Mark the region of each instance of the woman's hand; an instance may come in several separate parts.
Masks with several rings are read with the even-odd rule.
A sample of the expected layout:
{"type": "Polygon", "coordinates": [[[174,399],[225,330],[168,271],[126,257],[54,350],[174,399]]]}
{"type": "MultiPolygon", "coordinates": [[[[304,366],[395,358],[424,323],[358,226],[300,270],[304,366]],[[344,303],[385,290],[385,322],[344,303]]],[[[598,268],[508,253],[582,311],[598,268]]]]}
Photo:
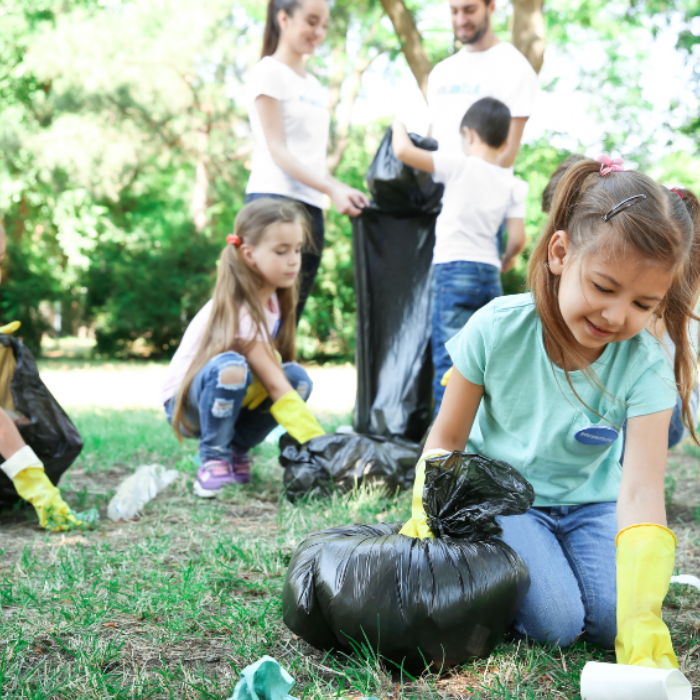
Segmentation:
{"type": "Polygon", "coordinates": [[[358,190],[348,186],[338,181],[334,181],[329,192],[329,195],[335,207],[340,214],[347,215],[353,217],[358,216],[365,207],[369,206],[369,199],[365,194],[358,190]]]}

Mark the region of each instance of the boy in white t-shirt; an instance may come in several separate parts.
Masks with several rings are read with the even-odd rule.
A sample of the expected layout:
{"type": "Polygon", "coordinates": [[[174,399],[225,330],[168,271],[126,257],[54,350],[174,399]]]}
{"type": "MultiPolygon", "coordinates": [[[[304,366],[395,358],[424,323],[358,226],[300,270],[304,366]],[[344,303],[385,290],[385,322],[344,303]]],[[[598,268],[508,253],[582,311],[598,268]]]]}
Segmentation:
{"type": "Polygon", "coordinates": [[[466,112],[461,122],[462,152],[457,153],[443,149],[433,152],[420,149],[413,145],[402,122],[394,121],[392,144],[396,157],[405,164],[433,174],[434,180],[445,184],[442,210],[437,220],[433,265],[432,355],[435,371],[434,389],[436,416],[445,390],[439,381],[452,364],[444,344],[456,335],[478,309],[502,294],[500,274],[513,268],[516,258],[525,248],[525,201],[529,187],[509,170],[498,165],[500,155],[506,147],[511,118],[510,111],[505,104],[488,96],[477,101],[466,112]],[[497,233],[504,218],[508,229],[508,240],[504,255],[501,260],[497,233]]]}

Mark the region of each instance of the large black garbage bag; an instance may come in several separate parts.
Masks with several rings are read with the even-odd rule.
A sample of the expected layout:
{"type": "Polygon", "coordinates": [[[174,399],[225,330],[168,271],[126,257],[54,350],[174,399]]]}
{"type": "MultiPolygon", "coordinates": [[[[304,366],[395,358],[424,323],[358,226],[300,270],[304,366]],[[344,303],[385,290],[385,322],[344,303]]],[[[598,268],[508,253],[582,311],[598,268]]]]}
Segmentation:
{"type": "Polygon", "coordinates": [[[531,506],[535,495],[529,483],[509,465],[475,455],[456,452],[427,462],[424,504],[430,523],[439,533],[439,538],[420,540],[398,534],[402,524],[353,525],[331,529],[310,536],[298,547],[290,563],[282,595],[284,620],[292,631],[319,649],[351,651],[363,645],[412,673],[431,665],[438,668],[489,655],[519,609],[530,583],[526,565],[516,553],[495,535],[500,534],[495,516],[524,513],[531,506]]]}
{"type": "MultiPolygon", "coordinates": [[[[15,409],[22,417],[18,424],[19,431],[25,441],[42,461],[47,475],[53,484],[57,484],[61,476],[70,466],[79,454],[83,445],[81,437],[76,428],[41,379],[32,354],[20,340],[6,335],[0,335],[0,346],[12,348],[16,363],[16,367],[10,383],[11,393],[15,409]]],[[[0,508],[6,508],[18,501],[19,497],[10,479],[0,469],[0,508]]]]}
{"type": "Polygon", "coordinates": [[[345,492],[364,482],[383,483],[392,495],[398,489],[407,489],[412,485],[415,474],[415,466],[418,456],[418,445],[399,440],[390,442],[382,438],[351,434],[329,434],[315,438],[301,445],[286,432],[280,439],[280,465],[285,468],[284,483],[287,497],[292,502],[304,495],[328,495],[334,491],[345,492]]]}
{"type": "MultiPolygon", "coordinates": [[[[433,181],[430,174],[405,165],[395,156],[392,146],[392,130],[389,126],[366,175],[366,182],[375,205],[383,212],[401,217],[407,217],[430,213],[436,214],[440,212],[444,185],[433,181]]],[[[411,133],[409,137],[415,146],[429,151],[436,151],[438,146],[437,141],[411,133]]]]}
{"type": "Polygon", "coordinates": [[[352,221],[357,315],[356,353],[357,395],[353,425],[356,432],[393,438],[400,437],[417,443],[421,441],[432,419],[432,389],[433,369],[430,351],[431,266],[435,235],[436,214],[424,214],[402,220],[369,207],[352,221]]]}

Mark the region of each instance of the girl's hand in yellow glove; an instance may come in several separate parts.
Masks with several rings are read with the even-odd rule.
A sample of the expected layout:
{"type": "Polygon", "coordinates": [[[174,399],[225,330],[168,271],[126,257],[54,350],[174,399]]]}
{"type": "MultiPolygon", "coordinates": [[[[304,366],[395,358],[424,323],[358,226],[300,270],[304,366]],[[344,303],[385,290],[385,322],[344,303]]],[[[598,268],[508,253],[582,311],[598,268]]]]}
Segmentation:
{"type": "Polygon", "coordinates": [[[674,567],[676,539],[672,531],[658,524],[636,524],[621,530],[617,536],[617,636],[615,644],[617,663],[669,670],[679,667],[672,645],[669,631],[662,619],[661,607],[669,586],[674,567]]]}
{"type": "Polygon", "coordinates": [[[404,525],[399,533],[410,537],[422,539],[435,537],[427,524],[427,515],[424,508],[423,501],[423,494],[426,476],[425,472],[426,462],[427,458],[448,454],[448,451],[441,449],[434,449],[426,452],[422,455],[416,467],[416,474],[413,488],[412,509],[412,517],[404,525]]]}
{"type": "Polygon", "coordinates": [[[59,490],[52,484],[46,475],[41,461],[29,446],[24,445],[7,459],[0,467],[11,480],[19,496],[33,505],[38,515],[41,527],[54,531],[66,530],[83,524],[61,497],[59,490]]]}
{"type": "Polygon", "coordinates": [[[270,412],[278,423],[283,426],[292,437],[302,444],[315,437],[325,435],[325,431],[316,420],[308,407],[297,391],[292,390],[276,401],[270,408],[270,412]]]}
{"type": "Polygon", "coordinates": [[[13,480],[13,484],[21,497],[33,505],[38,515],[41,527],[53,531],[60,531],[67,530],[82,524],[62,498],[58,489],[50,481],[42,468],[28,468],[19,473],[13,480]]]}

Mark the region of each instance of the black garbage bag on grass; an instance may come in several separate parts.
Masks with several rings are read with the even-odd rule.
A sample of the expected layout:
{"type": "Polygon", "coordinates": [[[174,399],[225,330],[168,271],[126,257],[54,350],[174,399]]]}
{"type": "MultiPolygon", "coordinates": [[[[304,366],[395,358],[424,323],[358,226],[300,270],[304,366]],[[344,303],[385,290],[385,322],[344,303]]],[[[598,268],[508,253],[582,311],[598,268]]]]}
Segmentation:
{"type": "MultiPolygon", "coordinates": [[[[81,437],[74,425],[40,378],[33,355],[20,340],[7,335],[0,335],[0,347],[11,347],[16,365],[10,383],[10,392],[18,420],[16,422],[19,431],[25,441],[43,462],[46,474],[55,486],[62,475],[79,455],[83,445],[81,437]]],[[[10,479],[0,469],[0,508],[7,508],[18,501],[19,497],[10,479]]]]}
{"type": "Polygon", "coordinates": [[[434,539],[419,540],[398,534],[403,524],[353,525],[326,530],[310,536],[297,549],[290,563],[282,595],[284,622],[295,633],[319,649],[351,651],[363,646],[412,673],[430,666],[440,668],[490,654],[513,619],[529,587],[529,575],[524,561],[500,539],[496,516],[523,513],[531,506],[535,495],[529,483],[509,465],[475,455],[457,452],[427,461],[424,503],[430,524],[440,535],[434,539]]]}
{"type": "Polygon", "coordinates": [[[415,466],[418,456],[418,445],[400,440],[390,442],[380,437],[372,437],[354,434],[329,434],[314,438],[302,445],[287,433],[280,438],[280,465],[285,468],[284,483],[287,498],[293,502],[303,495],[329,495],[334,491],[347,492],[355,486],[366,482],[383,484],[389,493],[395,493],[397,489],[407,489],[413,484],[415,473],[415,466]]]}
{"type": "MultiPolygon", "coordinates": [[[[444,188],[443,183],[435,183],[430,174],[406,165],[395,156],[392,145],[392,130],[389,126],[366,174],[366,182],[374,203],[382,212],[401,217],[407,217],[426,214],[439,214],[444,188]]],[[[416,147],[429,151],[437,151],[438,145],[436,140],[410,133],[409,137],[416,147]]]]}

